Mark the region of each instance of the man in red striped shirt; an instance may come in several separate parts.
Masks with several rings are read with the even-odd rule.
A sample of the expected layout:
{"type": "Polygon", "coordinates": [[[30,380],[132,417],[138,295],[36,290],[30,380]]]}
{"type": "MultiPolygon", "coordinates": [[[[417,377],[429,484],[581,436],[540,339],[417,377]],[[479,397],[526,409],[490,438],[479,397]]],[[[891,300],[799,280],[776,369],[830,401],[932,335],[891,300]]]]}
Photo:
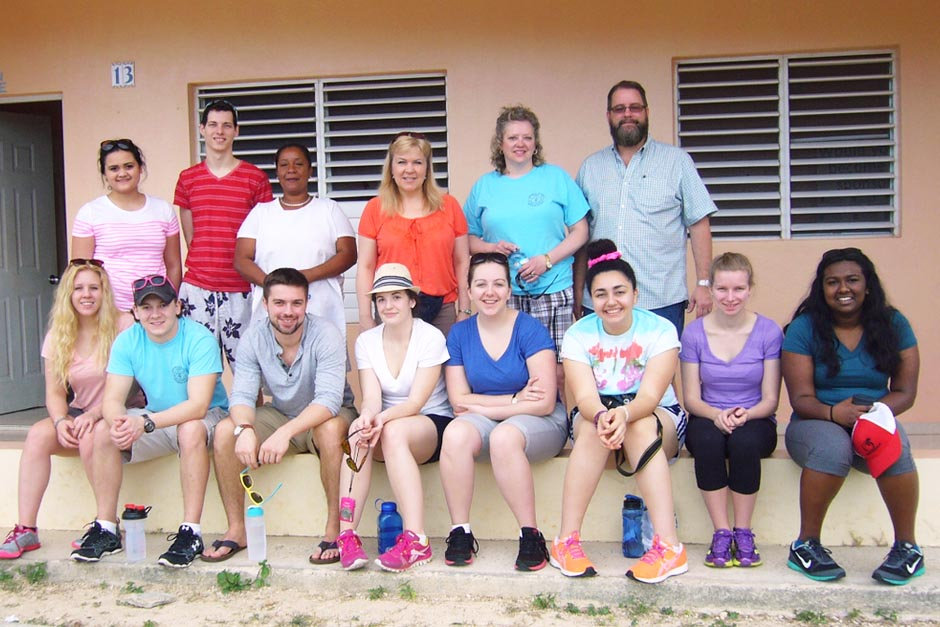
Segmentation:
{"type": "Polygon", "coordinates": [[[235,350],[238,340],[247,329],[251,316],[250,284],[242,278],[234,268],[234,255],[237,233],[245,217],[256,204],[273,200],[272,190],[266,174],[254,165],[236,158],[233,151],[234,140],[239,134],[237,109],[227,100],[216,100],[209,103],[202,112],[199,129],[206,145],[206,160],[181,172],[176,187],[174,202],[179,207],[180,221],[187,247],[186,269],[179,292],[183,314],[205,325],[220,342],[223,353],[234,369],[235,350]]]}

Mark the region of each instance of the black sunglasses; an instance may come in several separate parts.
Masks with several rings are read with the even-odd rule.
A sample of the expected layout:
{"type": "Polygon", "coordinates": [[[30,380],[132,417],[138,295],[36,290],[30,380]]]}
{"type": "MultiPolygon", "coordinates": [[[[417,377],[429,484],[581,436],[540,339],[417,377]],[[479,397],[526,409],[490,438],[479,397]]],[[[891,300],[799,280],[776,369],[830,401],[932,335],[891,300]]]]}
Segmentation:
{"type": "Polygon", "coordinates": [[[509,263],[507,256],[502,253],[496,252],[482,252],[473,254],[470,259],[470,265],[473,266],[485,263],[496,263],[508,267],[509,263]]]}
{"type": "Polygon", "coordinates": [[[134,144],[131,140],[124,138],[126,139],[106,140],[100,143],[100,150],[104,153],[108,153],[117,150],[133,151],[134,144]]]}
{"type": "Polygon", "coordinates": [[[69,260],[68,266],[78,266],[91,265],[95,266],[99,268],[103,268],[104,262],[98,259],[73,258],[69,260]]]}

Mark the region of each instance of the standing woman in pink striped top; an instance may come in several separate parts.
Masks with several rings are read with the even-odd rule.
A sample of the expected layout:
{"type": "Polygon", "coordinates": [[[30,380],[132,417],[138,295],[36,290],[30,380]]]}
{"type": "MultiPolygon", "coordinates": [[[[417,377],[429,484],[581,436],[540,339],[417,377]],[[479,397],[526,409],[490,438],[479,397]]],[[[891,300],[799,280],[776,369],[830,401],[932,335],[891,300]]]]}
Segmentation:
{"type": "Polygon", "coordinates": [[[132,282],[139,277],[155,274],[165,275],[178,289],[181,279],[180,226],[174,210],[164,200],[143,194],[139,189],[145,163],[140,149],[130,139],[104,140],[99,147],[99,168],[108,192],[86,204],[79,210],[72,231],[72,257],[97,259],[103,261],[113,288],[115,304],[120,312],[129,312],[133,305],[132,282]]]}

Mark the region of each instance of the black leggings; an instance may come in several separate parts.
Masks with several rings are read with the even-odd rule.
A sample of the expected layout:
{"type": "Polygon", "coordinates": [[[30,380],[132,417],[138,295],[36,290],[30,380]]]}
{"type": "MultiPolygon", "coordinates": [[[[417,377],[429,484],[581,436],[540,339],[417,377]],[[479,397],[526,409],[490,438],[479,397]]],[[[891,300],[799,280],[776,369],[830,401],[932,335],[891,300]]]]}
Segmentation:
{"type": "Polygon", "coordinates": [[[730,435],[720,431],[712,420],[692,415],[689,420],[686,436],[686,446],[693,456],[697,484],[700,490],[712,491],[727,487],[739,494],[753,494],[759,490],[761,477],[761,458],[767,457],[776,449],[777,440],[776,425],[770,418],[751,420],[733,430],[730,435]]]}

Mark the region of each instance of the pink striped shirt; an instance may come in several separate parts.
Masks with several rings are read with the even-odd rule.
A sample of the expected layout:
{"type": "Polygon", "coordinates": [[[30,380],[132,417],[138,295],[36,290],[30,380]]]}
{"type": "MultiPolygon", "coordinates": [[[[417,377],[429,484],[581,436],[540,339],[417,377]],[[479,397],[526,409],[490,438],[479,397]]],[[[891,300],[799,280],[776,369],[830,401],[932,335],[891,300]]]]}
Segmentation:
{"type": "Polygon", "coordinates": [[[179,177],[173,202],[182,209],[192,211],[193,235],[187,253],[184,281],[206,290],[225,292],[250,292],[250,284],[242,278],[234,268],[234,253],[238,230],[248,213],[256,204],[273,200],[273,194],[266,174],[252,164],[242,161],[236,168],[221,178],[214,176],[203,162],[182,171],[179,177]]]}
{"type": "Polygon", "coordinates": [[[102,260],[111,282],[117,308],[122,311],[129,311],[133,305],[132,281],[148,274],[166,274],[164,255],[167,238],[179,233],[180,229],[176,214],[169,204],[160,199],[146,195],[146,203],[141,209],[130,211],[119,208],[106,196],[101,196],[84,205],[79,211],[73,226],[73,237],[94,237],[94,258],[102,260]]]}

